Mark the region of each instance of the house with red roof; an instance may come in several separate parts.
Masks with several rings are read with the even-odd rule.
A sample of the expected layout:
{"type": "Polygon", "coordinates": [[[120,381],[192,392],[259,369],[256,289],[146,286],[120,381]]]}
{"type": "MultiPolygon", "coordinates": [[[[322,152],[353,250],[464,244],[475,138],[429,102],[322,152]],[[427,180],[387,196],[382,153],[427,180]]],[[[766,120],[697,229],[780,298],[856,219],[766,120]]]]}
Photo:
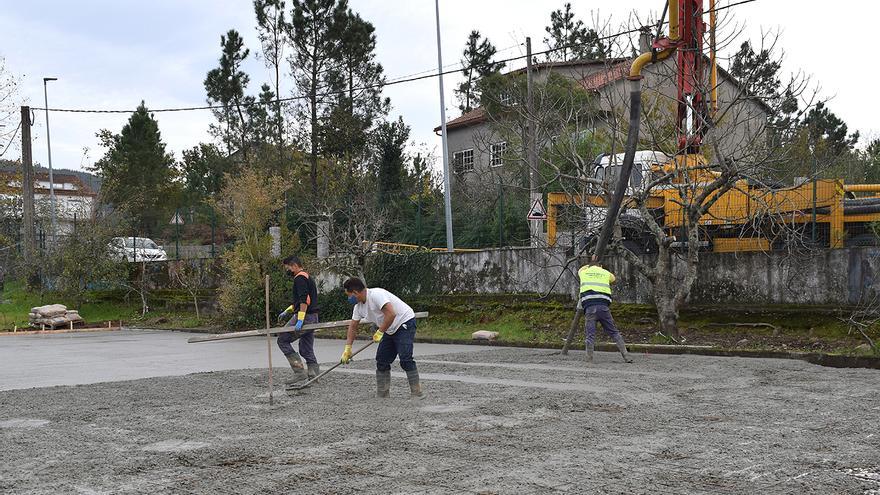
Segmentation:
{"type": "MultiPolygon", "coordinates": [[[[574,131],[583,135],[599,133],[618,138],[610,140],[616,148],[601,151],[610,154],[620,153],[625,136],[629,102],[629,73],[631,58],[533,63],[533,86],[539,86],[553,74],[572,81],[572,86],[592,96],[588,119],[578,121],[574,131]]],[[[488,108],[480,106],[447,122],[447,137],[451,168],[458,180],[472,181],[478,177],[519,174],[525,169],[525,153],[515,127],[503,122],[504,116],[492,115],[488,108]],[[504,139],[505,134],[516,139],[504,139]]],[[[743,86],[725,70],[718,67],[718,94],[721,119],[715,132],[720,151],[733,160],[742,154],[745,147],[766,137],[766,128],[771,109],[766,103],[744,94],[743,86]]],[[[643,112],[651,112],[652,118],[643,119],[642,138],[649,139],[657,134],[661,114],[673,126],[677,105],[677,90],[675,56],[667,60],[647,67],[642,82],[643,112]]],[[[558,130],[542,129],[539,114],[535,131],[537,149],[543,149],[556,139],[558,130]]],[[[505,74],[509,76],[525,75],[525,69],[518,69],[505,74]]],[[[582,157],[584,168],[588,168],[595,157],[582,157]]],[[[438,125],[434,133],[441,132],[438,125]]]]}

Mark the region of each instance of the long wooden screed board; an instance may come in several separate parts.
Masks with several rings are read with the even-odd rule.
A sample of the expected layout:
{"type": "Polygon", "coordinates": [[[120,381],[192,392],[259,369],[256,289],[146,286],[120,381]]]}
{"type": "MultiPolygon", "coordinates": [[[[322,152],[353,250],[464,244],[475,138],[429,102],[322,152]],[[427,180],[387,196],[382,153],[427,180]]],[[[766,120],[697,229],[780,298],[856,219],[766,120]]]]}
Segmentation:
{"type": "MultiPolygon", "coordinates": [[[[197,343],[223,340],[266,335],[268,333],[272,335],[294,331],[293,327],[288,326],[264,329],[200,336],[189,338],[187,343],[197,343]]],[[[340,320],[342,321],[326,322],[304,325],[302,331],[327,329],[330,328],[345,328],[350,324],[351,320],[340,320]]],[[[430,314],[427,312],[414,313],[416,318],[426,318],[430,314]]]]}

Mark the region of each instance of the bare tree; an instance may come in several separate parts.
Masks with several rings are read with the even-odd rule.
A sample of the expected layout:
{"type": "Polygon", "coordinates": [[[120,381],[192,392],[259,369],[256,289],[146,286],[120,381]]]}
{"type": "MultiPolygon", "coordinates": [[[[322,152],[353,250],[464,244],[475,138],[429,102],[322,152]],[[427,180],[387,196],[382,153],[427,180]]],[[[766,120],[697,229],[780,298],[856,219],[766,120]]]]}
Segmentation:
{"type": "Polygon", "coordinates": [[[4,57],[0,56],[0,125],[0,159],[4,156],[9,149],[16,149],[19,145],[15,139],[20,124],[14,124],[19,113],[19,107],[22,103],[19,90],[20,84],[20,78],[11,72],[6,66],[6,62],[4,57]]]}
{"type": "MultiPolygon", "coordinates": [[[[651,66],[642,83],[643,105],[641,149],[662,151],[671,158],[668,164],[650,167],[646,174],[633,181],[615,235],[615,251],[636,266],[651,284],[661,332],[675,338],[680,337],[677,324],[680,310],[687,301],[697,277],[701,252],[706,250],[710,240],[718,244],[725,240],[750,241],[767,250],[776,242],[793,249],[802,246],[803,225],[791,220],[801,215],[806,198],[797,196],[806,190],[780,192],[780,185],[772,182],[774,171],[788,162],[784,147],[775,146],[770,139],[772,117],[783,112],[785,101],[765,99],[749,92],[747,84],[722,75],[714,88],[707,68],[698,91],[707,97],[717,91],[717,102],[707,101],[705,107],[693,109],[694,127],[681,129],[674,108],[679,106],[678,95],[669,90],[676,87],[679,70],[677,58],[669,58],[667,62],[651,66]],[[638,220],[639,228],[651,234],[648,257],[624,243],[627,218],[638,220]],[[693,153],[701,143],[700,153],[693,153]]],[[[806,94],[806,80],[797,74],[785,83],[784,93],[798,97],[806,94]]],[[[622,95],[608,92],[613,115],[623,115],[622,95]]]]}
{"type": "MultiPolygon", "coordinates": [[[[391,217],[390,212],[375,202],[375,189],[372,181],[361,180],[347,187],[341,181],[337,186],[348,191],[343,195],[324,195],[324,199],[317,206],[319,211],[326,212],[326,216],[318,217],[315,221],[313,216],[302,215],[309,220],[306,226],[307,242],[317,242],[319,235],[325,236],[330,248],[330,252],[335,271],[355,275],[363,279],[367,257],[376,250],[376,245],[389,230],[391,217]],[[329,225],[329,231],[321,232],[321,225],[329,225]]],[[[299,212],[299,205],[296,211],[301,214],[310,211],[309,205],[302,203],[303,212],[299,212]]]]}
{"type": "MultiPolygon", "coordinates": [[[[706,58],[697,91],[704,95],[705,106],[692,109],[691,127],[680,130],[677,56],[647,67],[642,81],[641,122],[638,149],[647,151],[644,165],[632,179],[613,236],[613,251],[636,267],[650,284],[661,332],[678,339],[678,314],[689,298],[697,276],[701,253],[714,241],[732,238],[744,245],[788,250],[795,254],[810,249],[804,220],[805,188],[780,192],[779,176],[793,163],[791,150],[774,139],[786,133],[779,125],[796,126],[797,117],[784,121],[770,117],[791,113],[791,98],[799,99],[806,109],[817,101],[804,76],[795,74],[774,89],[785,98],[774,98],[751,92],[749,67],[740,68],[741,80],[735,80],[722,71],[713,88],[706,58]],[[694,135],[702,136],[702,143],[693,143],[694,135]],[[718,93],[717,103],[710,100],[714,90],[718,93]]],[[[640,45],[629,38],[612,39],[606,60],[580,64],[580,75],[565,67],[565,78],[576,84],[554,84],[553,67],[533,76],[536,101],[531,107],[523,104],[502,105],[517,93],[516,74],[499,77],[498,106],[487,106],[490,124],[485,142],[515,141],[524,125],[534,122],[542,191],[563,193],[570,198],[568,208],[559,208],[557,221],[571,237],[571,247],[564,263],[556,252],[544,258],[547,270],[574,278],[578,254],[588,254],[606,214],[605,206],[617,179],[628,121],[629,83],[626,79],[632,59],[623,56],[640,45]],[[606,155],[594,160],[598,151],[606,155]]],[[[758,46],[775,57],[776,38],[767,36],[758,46]]],[[[739,28],[734,26],[734,32],[720,38],[719,50],[737,38],[739,28]]],[[[719,31],[732,24],[722,19],[719,31]]]]}
{"type": "Polygon", "coordinates": [[[197,322],[200,322],[200,313],[198,296],[210,277],[210,273],[202,260],[181,260],[169,263],[169,270],[172,281],[179,287],[187,291],[192,299],[197,322]]]}

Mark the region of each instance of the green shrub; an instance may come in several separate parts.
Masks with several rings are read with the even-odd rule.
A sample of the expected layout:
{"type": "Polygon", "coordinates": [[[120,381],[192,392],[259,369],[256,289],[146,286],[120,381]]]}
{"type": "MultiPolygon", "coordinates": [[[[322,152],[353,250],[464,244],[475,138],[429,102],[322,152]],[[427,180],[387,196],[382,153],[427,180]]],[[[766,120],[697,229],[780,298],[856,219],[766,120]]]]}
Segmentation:
{"type": "Polygon", "coordinates": [[[319,295],[320,315],[321,321],[336,321],[350,319],[352,315],[352,307],[348,302],[343,288],[335,288],[327,292],[319,295]]]}
{"type": "Polygon", "coordinates": [[[412,253],[400,254],[378,253],[367,258],[364,274],[367,280],[368,286],[381,287],[401,296],[423,293],[432,293],[437,291],[437,276],[433,265],[434,253],[421,251],[412,253]]]}

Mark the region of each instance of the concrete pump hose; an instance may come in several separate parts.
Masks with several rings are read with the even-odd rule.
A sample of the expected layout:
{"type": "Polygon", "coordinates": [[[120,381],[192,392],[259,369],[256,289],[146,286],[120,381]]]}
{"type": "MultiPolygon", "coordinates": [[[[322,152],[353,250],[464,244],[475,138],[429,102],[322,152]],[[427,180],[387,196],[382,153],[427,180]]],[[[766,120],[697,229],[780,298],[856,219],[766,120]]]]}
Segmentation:
{"type": "Polygon", "coordinates": [[[603,225],[594,253],[599,260],[603,256],[612,233],[629,182],[639,138],[641,102],[640,77],[630,80],[630,111],[629,126],[626,144],[624,159],[613,195],[609,203],[606,216],[603,225]]]}
{"type": "Polygon", "coordinates": [[[844,199],[844,203],[843,203],[845,207],[850,206],[860,206],[875,205],[880,204],[880,198],[858,198],[854,199],[844,199]]]}

